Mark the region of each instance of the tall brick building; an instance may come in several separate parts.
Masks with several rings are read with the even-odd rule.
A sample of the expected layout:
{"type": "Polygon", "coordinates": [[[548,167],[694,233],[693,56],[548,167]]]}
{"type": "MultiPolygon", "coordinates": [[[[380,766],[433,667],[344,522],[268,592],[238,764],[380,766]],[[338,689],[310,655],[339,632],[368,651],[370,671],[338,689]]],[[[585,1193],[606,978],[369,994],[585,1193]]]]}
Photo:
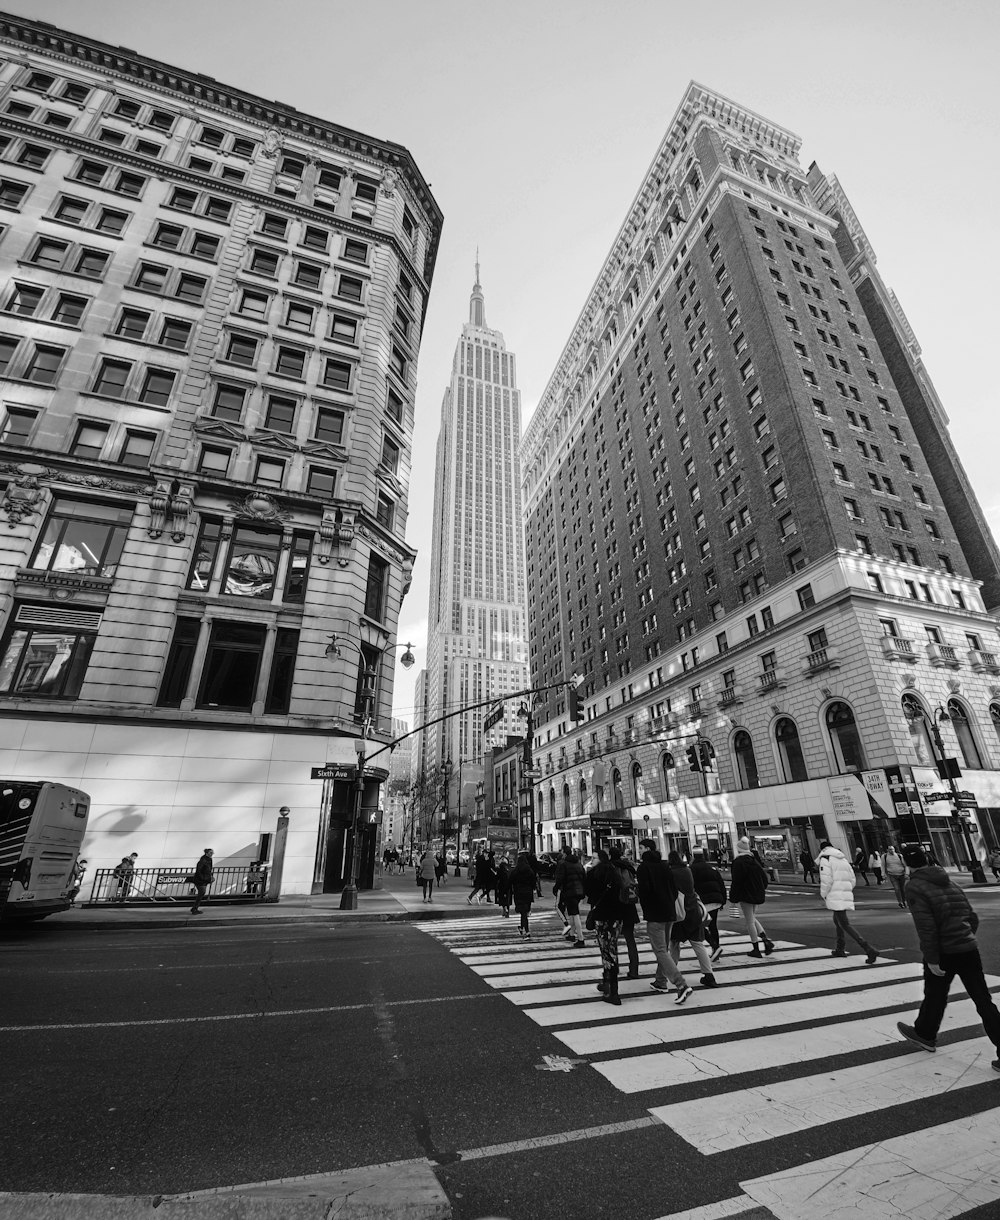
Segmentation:
{"type": "Polygon", "coordinates": [[[717,843],[748,829],[785,857],[840,824],[848,846],[894,836],[930,838],[942,858],[964,859],[965,832],[917,793],[938,794],[929,724],[935,718],[981,809],[969,829],[994,843],[1000,830],[1000,696],[996,607],[1000,599],[1000,555],[947,434],[946,421],[901,308],[879,278],[870,244],[836,179],[798,164],[799,137],[708,89],[692,83],[655,156],[523,438],[532,681],[544,686],[582,672],[585,723],[570,723],[563,694],[550,697],[534,749],[543,773],[534,794],[543,847],[651,826],[665,836],[717,843]],[[715,754],[708,774],[688,770],[688,749],[702,742],[715,754]]]}
{"type": "MultiPolygon", "coordinates": [[[[143,867],[190,861],[210,841],[221,863],[250,859],[282,804],[293,808],[284,888],[301,892],[338,886],[342,871],[349,786],[309,781],[311,765],[353,762],[362,716],[370,712],[374,737],[389,737],[395,630],[415,554],[405,542],[416,361],[443,218],[408,150],[166,64],[43,25],[8,17],[0,20],[0,514],[0,774],[76,782],[94,798],[87,853],[94,868],[135,850],[143,867]]],[[[385,769],[375,766],[364,799],[373,808],[385,769]]]]}

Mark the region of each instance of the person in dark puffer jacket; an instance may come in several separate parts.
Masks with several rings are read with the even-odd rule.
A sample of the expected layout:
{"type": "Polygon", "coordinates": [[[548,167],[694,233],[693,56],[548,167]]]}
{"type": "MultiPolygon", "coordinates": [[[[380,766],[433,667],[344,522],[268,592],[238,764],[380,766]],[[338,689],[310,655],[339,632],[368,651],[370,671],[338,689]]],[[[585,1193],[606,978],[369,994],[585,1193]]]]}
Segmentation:
{"type": "MultiPolygon", "coordinates": [[[[1000,1013],[993,1001],[986,981],[975,934],[980,922],[963,891],[953,884],[946,871],[938,865],[930,865],[921,847],[911,845],[903,849],[903,860],[912,872],[905,888],[905,896],[915,924],[923,957],[924,995],[920,1009],[912,1027],[901,1022],[896,1025],[903,1037],[929,1052],[936,1051],[936,1038],[946,1009],[951,982],[957,975],[976,1007],[985,1031],[1000,1055],[1000,1013]]],[[[1000,1072],[999,1056],[991,1065],[994,1071],[1000,1072]]]]}
{"type": "Polygon", "coordinates": [[[691,871],[697,895],[705,906],[709,916],[704,925],[705,938],[711,948],[711,962],[716,962],[722,955],[717,921],[719,909],[726,903],[727,895],[725,881],[717,868],[708,861],[705,849],[696,847],[692,853],[691,871]]]}

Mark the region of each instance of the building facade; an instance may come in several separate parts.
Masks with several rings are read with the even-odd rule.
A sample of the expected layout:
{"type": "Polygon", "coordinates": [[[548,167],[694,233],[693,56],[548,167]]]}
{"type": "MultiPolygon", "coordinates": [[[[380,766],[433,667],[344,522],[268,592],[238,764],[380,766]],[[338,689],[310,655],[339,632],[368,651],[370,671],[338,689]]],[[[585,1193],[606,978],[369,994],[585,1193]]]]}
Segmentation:
{"type": "Polygon", "coordinates": [[[942,860],[960,861],[1000,835],[1000,696],[996,608],[1000,556],[947,433],[946,421],[904,314],[876,271],[874,254],[837,180],[798,162],[799,137],[700,85],[692,83],[653,160],[523,439],[532,680],[542,688],[582,673],[583,724],[570,721],[565,690],[550,691],[535,734],[537,848],[569,840],[591,851],[597,815],[620,809],[622,826],[723,847],[737,832],[757,832],[787,856],[828,832],[850,847],[900,836],[930,839],[942,860]],[[963,785],[980,808],[965,826],[936,800],[949,789],[932,768],[941,751],[960,762],[963,785]],[[691,770],[703,746],[710,769],[691,770]]]}
{"type": "MultiPolygon", "coordinates": [[[[93,869],[137,850],[141,867],[184,863],[211,842],[218,862],[247,859],[283,804],[292,809],[284,878],[288,893],[337,888],[342,879],[350,784],[310,779],[312,766],[352,766],[363,721],[374,739],[389,739],[396,623],[415,555],[405,542],[416,362],[442,217],[408,150],[157,61],[31,22],[5,18],[0,24],[0,341],[4,376],[0,414],[0,774],[67,781],[88,790],[93,800],[86,850],[93,869]]],[[[372,759],[363,804],[375,807],[387,760],[372,759]]]]}
{"type": "MultiPolygon", "coordinates": [[[[500,700],[528,686],[523,525],[518,449],[521,430],[515,356],[507,350],[502,333],[487,326],[478,263],[468,318],[456,347],[451,378],[443,399],[436,458],[430,586],[427,665],[418,756],[424,770],[438,768],[450,757],[456,776],[460,759],[480,761],[484,742],[483,722],[490,709],[486,701],[500,700]],[[444,721],[439,718],[463,708],[469,709],[444,721]]],[[[509,704],[489,733],[501,742],[516,726],[517,704],[509,704]]]]}

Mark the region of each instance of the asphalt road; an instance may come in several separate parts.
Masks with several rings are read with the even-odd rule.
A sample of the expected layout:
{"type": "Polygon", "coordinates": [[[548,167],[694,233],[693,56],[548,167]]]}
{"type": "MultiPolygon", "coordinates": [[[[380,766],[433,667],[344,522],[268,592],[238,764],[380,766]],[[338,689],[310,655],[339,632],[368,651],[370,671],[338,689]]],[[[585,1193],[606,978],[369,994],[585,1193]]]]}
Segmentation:
{"type": "MultiPolygon", "coordinates": [[[[410,924],[310,925],[105,931],[39,926],[0,935],[0,1041],[6,1113],[0,1156],[0,1190],[117,1194],[172,1193],[425,1157],[435,1163],[458,1220],[494,1214],[525,1220],[564,1214],[576,1220],[622,1215],[644,1220],[718,1200],[760,1169],[759,1145],[704,1158],[674,1131],[649,1119],[651,1106],[705,1096],[707,1106],[725,1106],[716,1081],[697,1081],[651,1092],[623,1093],[585,1063],[570,1071],[538,1070],[547,1056],[567,1056],[565,1044],[506,999],[438,940],[410,924]]],[[[919,960],[909,913],[897,910],[888,887],[867,893],[861,885],[855,924],[899,963],[919,960]]],[[[877,1113],[787,1138],[766,1159],[777,1170],[878,1137],[884,1117],[877,1113]]],[[[808,946],[832,946],[832,920],[811,893],[783,893],[764,909],[769,934],[808,946]]],[[[914,1130],[984,1104],[985,1086],[911,1108],[902,1127],[914,1130]]],[[[988,972],[1000,975],[1000,887],[973,897],[982,918],[980,941],[988,972]]],[[[783,1080],[794,1072],[780,1061],[761,1064],[757,1083],[783,1080]]],[[[871,1052],[872,1060],[910,1053],[903,1045],[871,1052]]]]}

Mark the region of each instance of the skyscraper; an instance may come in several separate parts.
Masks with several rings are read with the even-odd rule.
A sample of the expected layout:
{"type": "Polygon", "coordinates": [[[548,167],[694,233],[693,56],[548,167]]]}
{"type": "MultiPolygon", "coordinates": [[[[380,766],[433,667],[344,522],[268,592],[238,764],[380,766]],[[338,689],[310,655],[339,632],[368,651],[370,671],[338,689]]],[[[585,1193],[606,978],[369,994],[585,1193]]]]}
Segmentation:
{"type": "MultiPolygon", "coordinates": [[[[354,805],[349,782],[311,780],[311,765],[353,768],[363,720],[376,738],[389,736],[395,628],[415,555],[405,540],[416,363],[442,214],[408,150],[144,56],[28,20],[0,19],[0,366],[0,702],[5,776],[79,782],[93,798],[87,853],[95,869],[135,849],[146,867],[182,865],[212,842],[218,859],[248,860],[283,804],[294,810],[285,864],[285,890],[336,889],[343,875],[345,826],[354,805]]],[[[376,806],[380,763],[374,758],[364,804],[376,806]]]]}
{"type": "MultiPolygon", "coordinates": [[[[518,449],[521,432],[515,356],[507,350],[502,333],[488,327],[478,261],[468,317],[456,347],[450,381],[443,398],[436,457],[430,585],[424,739],[417,752],[425,767],[434,767],[451,757],[457,774],[459,759],[479,759],[482,751],[482,723],[488,709],[479,707],[438,724],[434,721],[449,712],[514,692],[527,686],[523,524],[518,449]]],[[[511,706],[493,730],[499,738],[518,729],[517,709],[511,706]]]]}
{"type": "Polygon", "coordinates": [[[564,692],[549,695],[536,738],[536,816],[551,847],[571,828],[564,819],[602,816],[609,833],[650,822],[667,836],[717,843],[736,832],[770,827],[786,854],[837,825],[854,846],[891,833],[931,836],[942,859],[968,856],[963,827],[917,793],[940,794],[932,726],[945,724],[944,750],[959,757],[987,839],[1000,831],[988,810],[1000,801],[1000,694],[996,619],[985,611],[1000,602],[1000,555],[947,434],[946,422],[903,311],[875,269],[875,255],[837,179],[798,164],[799,137],[709,89],[692,83],[661,143],[526,432],[521,453],[525,484],[529,623],[533,681],[544,686],[581,671],[586,722],[569,723],[564,692]],[[861,785],[842,782],[846,774],[887,795],[875,824],[867,799],[847,800],[861,785]]]}

